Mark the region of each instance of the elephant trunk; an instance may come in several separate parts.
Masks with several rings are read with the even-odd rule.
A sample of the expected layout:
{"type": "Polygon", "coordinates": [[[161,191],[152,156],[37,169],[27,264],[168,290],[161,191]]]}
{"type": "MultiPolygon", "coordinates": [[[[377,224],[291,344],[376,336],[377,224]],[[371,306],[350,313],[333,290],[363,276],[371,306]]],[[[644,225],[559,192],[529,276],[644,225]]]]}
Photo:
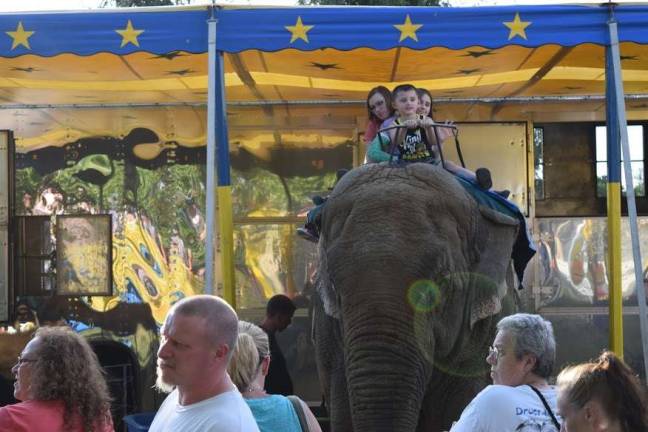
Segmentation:
{"type": "Polygon", "coordinates": [[[428,355],[423,355],[421,347],[432,357],[433,349],[432,337],[417,343],[416,333],[412,312],[397,311],[407,305],[395,305],[393,299],[386,299],[383,303],[375,295],[370,306],[364,305],[355,305],[355,312],[352,319],[344,323],[345,332],[344,336],[347,356],[345,360],[350,404],[355,432],[374,432],[387,431],[412,432],[416,430],[422,403],[432,366],[425,359],[428,355]]]}

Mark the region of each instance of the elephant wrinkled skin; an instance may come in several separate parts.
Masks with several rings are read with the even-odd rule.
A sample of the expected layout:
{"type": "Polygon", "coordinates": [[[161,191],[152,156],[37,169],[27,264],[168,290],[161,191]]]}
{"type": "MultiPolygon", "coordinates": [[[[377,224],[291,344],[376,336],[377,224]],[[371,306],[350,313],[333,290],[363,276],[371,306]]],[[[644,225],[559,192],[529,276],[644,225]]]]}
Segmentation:
{"type": "Polygon", "coordinates": [[[405,166],[382,164],[366,165],[348,172],[335,187],[322,214],[317,293],[314,299],[314,335],[319,374],[329,409],[332,432],[419,431],[446,431],[473,396],[487,383],[488,367],[484,360],[498,319],[504,314],[512,313],[516,306],[516,293],[510,287],[510,254],[518,228],[517,220],[478,205],[453,176],[438,166],[418,163],[405,166]]]}

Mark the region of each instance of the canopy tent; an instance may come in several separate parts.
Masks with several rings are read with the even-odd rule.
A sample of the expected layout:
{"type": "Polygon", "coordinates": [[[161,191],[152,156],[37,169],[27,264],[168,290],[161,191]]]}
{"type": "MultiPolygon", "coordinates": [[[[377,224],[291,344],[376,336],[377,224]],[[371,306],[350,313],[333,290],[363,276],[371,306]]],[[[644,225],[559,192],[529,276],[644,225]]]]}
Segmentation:
{"type": "MultiPolygon", "coordinates": [[[[375,85],[408,82],[430,89],[443,116],[457,121],[545,119],[562,112],[566,118],[591,120],[604,118],[605,66],[608,8],[601,6],[523,6],[466,8],[348,8],[216,9],[217,47],[225,53],[224,83],[232,124],[251,116],[272,117],[275,124],[330,122],[328,109],[305,109],[306,104],[349,104],[358,116],[367,91],[375,85]]],[[[15,131],[20,152],[58,143],[71,136],[103,132],[96,116],[73,108],[122,108],[124,118],[132,107],[189,105],[197,112],[207,101],[207,23],[212,11],[206,7],[189,9],[140,9],[63,13],[20,13],[0,15],[0,70],[0,108],[6,109],[4,126],[15,131]],[[21,108],[40,108],[27,115],[21,108]]],[[[647,117],[648,58],[641,52],[648,36],[640,30],[648,18],[648,6],[624,5],[614,9],[619,26],[625,92],[629,95],[629,118],[647,117]]],[[[204,142],[204,124],[184,121],[177,123],[194,130],[183,134],[189,141],[204,142]]],[[[163,119],[149,121],[164,135],[163,119]]],[[[106,126],[127,132],[128,122],[106,126]]]]}
{"type": "MultiPolygon", "coordinates": [[[[612,15],[618,24],[623,87],[628,99],[628,118],[648,118],[648,59],[644,47],[648,40],[648,5],[526,6],[459,8],[334,7],[330,8],[188,8],[111,10],[68,13],[19,13],[0,15],[0,105],[3,128],[15,130],[19,152],[63,144],[76,136],[89,136],[109,129],[126,136],[132,109],[168,108],[149,113],[148,126],[167,140],[179,136],[193,146],[208,142],[208,169],[215,168],[214,142],[218,141],[219,192],[225,256],[231,249],[231,210],[228,218],[229,186],[228,128],[242,127],[230,135],[229,140],[260,154],[268,144],[289,144],[291,140],[250,125],[250,118],[261,119],[256,123],[292,130],[304,125],[321,127],[321,137],[340,134],[329,125],[344,121],[345,112],[333,112],[325,106],[349,106],[349,112],[361,115],[366,91],[381,83],[391,87],[404,81],[430,90],[446,116],[455,120],[534,120],[558,117],[555,111],[565,111],[563,119],[603,120],[606,113],[606,48],[611,44],[608,23],[612,15]],[[113,109],[120,121],[101,120],[102,109],[113,109]],[[180,116],[173,131],[166,126],[167,116],[180,116]],[[202,114],[207,103],[207,121],[202,114]]],[[[327,146],[326,139],[298,140],[295,145],[327,146]]],[[[213,204],[208,199],[208,227],[214,226],[213,204]]],[[[206,254],[208,286],[213,258],[206,254]]],[[[224,276],[226,289],[233,292],[231,276],[224,276]]],[[[214,187],[216,172],[209,170],[208,181],[214,187]]],[[[224,270],[232,263],[225,258],[224,270]]]]}

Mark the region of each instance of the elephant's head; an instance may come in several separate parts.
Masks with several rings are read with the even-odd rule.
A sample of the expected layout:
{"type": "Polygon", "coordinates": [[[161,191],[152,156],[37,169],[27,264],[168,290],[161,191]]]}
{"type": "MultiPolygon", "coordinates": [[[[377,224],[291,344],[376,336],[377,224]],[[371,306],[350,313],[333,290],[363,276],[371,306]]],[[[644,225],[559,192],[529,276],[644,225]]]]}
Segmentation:
{"type": "Polygon", "coordinates": [[[413,164],[403,167],[393,167],[386,164],[372,164],[355,169],[343,177],[330,196],[322,215],[322,232],[319,245],[320,263],[318,290],[326,314],[338,321],[343,348],[345,372],[354,431],[385,430],[412,431],[416,429],[422,402],[430,384],[433,369],[466,369],[483,362],[493,327],[493,317],[500,311],[507,289],[505,280],[512,247],[518,227],[517,220],[479,206],[451,174],[439,167],[426,164],[413,164]]]}

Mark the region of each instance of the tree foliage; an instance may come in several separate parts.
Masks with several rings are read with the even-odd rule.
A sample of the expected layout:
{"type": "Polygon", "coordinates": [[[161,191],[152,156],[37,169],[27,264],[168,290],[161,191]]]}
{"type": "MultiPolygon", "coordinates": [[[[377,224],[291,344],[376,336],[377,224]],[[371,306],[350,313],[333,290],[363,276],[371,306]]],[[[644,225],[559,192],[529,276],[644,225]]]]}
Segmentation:
{"type": "Polygon", "coordinates": [[[333,5],[374,6],[449,6],[449,0],[298,0],[298,4],[303,5],[333,5]]]}

